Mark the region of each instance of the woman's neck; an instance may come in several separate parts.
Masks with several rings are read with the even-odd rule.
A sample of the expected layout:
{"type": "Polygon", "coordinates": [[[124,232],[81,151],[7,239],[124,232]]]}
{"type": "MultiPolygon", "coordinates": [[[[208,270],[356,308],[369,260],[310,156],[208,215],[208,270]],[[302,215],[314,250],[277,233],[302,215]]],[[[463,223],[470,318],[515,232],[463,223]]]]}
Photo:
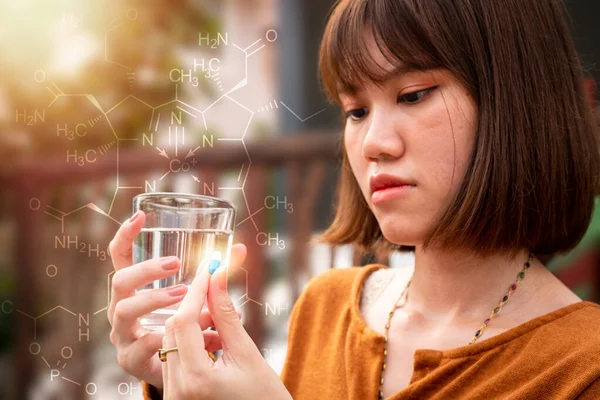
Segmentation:
{"type": "MultiPolygon", "coordinates": [[[[413,278],[408,292],[407,305],[412,312],[420,315],[427,320],[450,324],[478,320],[489,315],[507,293],[511,285],[516,282],[517,276],[522,269],[529,256],[529,252],[524,248],[513,261],[502,255],[486,258],[480,258],[470,253],[425,251],[417,247],[415,253],[415,265],[413,278]]],[[[530,261],[531,267],[525,271],[525,277],[506,303],[527,303],[535,291],[531,284],[535,283],[532,277],[539,274],[539,269],[546,269],[534,256],[530,261]]]]}

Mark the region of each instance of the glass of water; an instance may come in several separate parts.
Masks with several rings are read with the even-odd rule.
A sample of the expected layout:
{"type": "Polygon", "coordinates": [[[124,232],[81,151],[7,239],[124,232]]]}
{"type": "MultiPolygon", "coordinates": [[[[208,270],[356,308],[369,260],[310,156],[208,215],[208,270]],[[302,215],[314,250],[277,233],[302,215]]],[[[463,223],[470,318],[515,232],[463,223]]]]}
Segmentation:
{"type": "MultiPolygon", "coordinates": [[[[228,268],[232,243],[236,211],[233,203],[214,197],[180,193],[146,193],[135,196],[133,200],[133,212],[142,211],[146,214],[145,225],[133,241],[133,264],[150,259],[168,256],[177,256],[181,262],[181,268],[173,275],[153,282],[137,289],[137,291],[168,287],[180,284],[190,285],[200,265],[208,266],[210,260],[221,260],[221,268],[228,268]]],[[[165,308],[155,310],[141,318],[141,323],[146,329],[164,331],[165,320],[175,314],[180,303],[165,308]]],[[[203,308],[207,308],[206,303],[203,308]]]]}

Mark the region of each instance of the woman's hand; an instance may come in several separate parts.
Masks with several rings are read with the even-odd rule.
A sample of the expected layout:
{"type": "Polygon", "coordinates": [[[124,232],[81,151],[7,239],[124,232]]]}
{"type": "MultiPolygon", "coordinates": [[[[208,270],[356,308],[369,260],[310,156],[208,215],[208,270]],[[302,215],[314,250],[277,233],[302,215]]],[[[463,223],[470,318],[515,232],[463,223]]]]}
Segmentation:
{"type": "MultiPolygon", "coordinates": [[[[226,268],[217,269],[213,274],[206,267],[201,269],[191,285],[175,316],[170,317],[166,323],[166,332],[163,349],[178,347],[178,351],[166,353],[167,362],[163,362],[164,400],[209,399],[234,400],[255,399],[287,400],[292,398],[275,372],[266,362],[258,349],[245,330],[236,312],[226,288],[227,281],[226,268]],[[205,349],[205,343],[198,320],[205,300],[223,344],[223,355],[214,362],[205,349]]],[[[242,244],[237,244],[232,247],[231,268],[239,268],[246,255],[246,247],[242,244]]]]}
{"type": "MultiPolygon", "coordinates": [[[[180,285],[168,288],[154,289],[135,293],[136,288],[141,287],[155,280],[165,278],[176,273],[180,267],[180,261],[176,258],[168,258],[152,259],[132,265],[132,247],[134,238],[141,230],[145,220],[144,212],[139,212],[122,224],[109,246],[115,272],[112,279],[110,304],[107,313],[111,326],[110,341],[118,350],[118,364],[128,373],[158,388],[162,388],[163,383],[161,362],[156,355],[163,341],[164,333],[145,329],[140,325],[139,318],[156,309],[166,307],[180,302],[188,290],[185,285],[180,285]]],[[[205,310],[196,314],[199,329],[206,330],[200,334],[209,352],[221,349],[221,343],[218,333],[207,328],[214,325],[209,312],[205,310]]]]}

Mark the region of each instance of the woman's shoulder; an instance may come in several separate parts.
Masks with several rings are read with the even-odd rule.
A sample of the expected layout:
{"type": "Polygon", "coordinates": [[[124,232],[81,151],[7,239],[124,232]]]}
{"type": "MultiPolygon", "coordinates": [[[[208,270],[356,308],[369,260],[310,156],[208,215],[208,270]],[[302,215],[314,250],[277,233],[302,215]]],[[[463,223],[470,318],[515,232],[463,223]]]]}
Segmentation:
{"type": "Polygon", "coordinates": [[[548,322],[532,332],[532,336],[526,334],[517,346],[513,346],[512,350],[520,354],[528,368],[535,368],[541,380],[547,376],[551,376],[557,387],[576,387],[579,394],[578,399],[598,399],[600,394],[600,305],[590,301],[579,301],[536,319],[543,323],[547,318],[548,322]]]}
{"type": "Polygon", "coordinates": [[[591,301],[580,301],[572,303],[548,313],[541,315],[475,345],[470,346],[470,350],[456,352],[452,350],[446,351],[447,355],[465,356],[513,345],[524,351],[541,356],[547,353],[551,359],[556,359],[560,355],[591,352],[600,355],[600,305],[591,301]],[[522,347],[524,342],[528,346],[522,347]]]}
{"type": "Polygon", "coordinates": [[[555,324],[549,324],[550,329],[555,330],[557,334],[561,333],[565,340],[571,345],[577,346],[579,344],[584,345],[588,344],[594,346],[600,355],[600,305],[591,301],[581,301],[569,305],[557,310],[559,317],[555,320],[555,324]]]}
{"type": "Polygon", "coordinates": [[[359,292],[366,279],[373,275],[373,273],[383,269],[388,269],[387,266],[379,264],[371,264],[364,266],[356,266],[344,268],[333,268],[320,273],[309,279],[297,301],[324,302],[329,303],[338,299],[344,299],[348,301],[351,295],[359,292]]]}
{"type": "Polygon", "coordinates": [[[536,370],[540,371],[549,370],[558,370],[585,371],[596,379],[600,379],[600,311],[600,305],[590,301],[580,301],[535,318],[507,331],[468,348],[462,348],[446,351],[445,355],[451,357],[461,357],[474,355],[480,352],[484,354],[488,351],[509,352],[513,356],[518,353],[525,363],[536,365],[536,370]]]}
{"type": "Polygon", "coordinates": [[[600,305],[590,301],[581,301],[564,307],[546,316],[548,318],[555,317],[551,323],[546,324],[546,329],[539,332],[538,339],[548,345],[562,350],[563,354],[571,354],[576,359],[587,360],[589,356],[593,356],[591,360],[597,367],[598,378],[600,376],[600,305]]]}
{"type": "Polygon", "coordinates": [[[539,336],[544,335],[544,342],[554,341],[555,345],[574,350],[593,349],[600,355],[600,309],[600,305],[594,302],[585,300],[572,303],[556,310],[536,318],[521,326],[526,327],[531,325],[539,336]],[[534,329],[538,324],[542,329],[534,329]]]}
{"type": "Polygon", "coordinates": [[[356,302],[362,285],[367,277],[373,272],[388,267],[380,264],[371,264],[364,266],[356,266],[344,268],[333,268],[320,273],[309,279],[292,308],[292,317],[295,314],[302,314],[307,315],[313,318],[319,318],[320,314],[325,314],[338,312],[356,302]]]}

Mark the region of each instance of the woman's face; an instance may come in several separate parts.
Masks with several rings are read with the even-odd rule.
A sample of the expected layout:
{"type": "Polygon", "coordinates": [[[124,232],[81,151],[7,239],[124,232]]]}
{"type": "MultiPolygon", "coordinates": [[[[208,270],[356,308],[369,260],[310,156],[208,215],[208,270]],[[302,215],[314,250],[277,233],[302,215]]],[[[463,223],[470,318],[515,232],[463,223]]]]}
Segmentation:
{"type": "MultiPolygon", "coordinates": [[[[349,162],[367,203],[374,214],[385,237],[392,243],[413,246],[421,244],[425,235],[443,211],[460,184],[473,148],[477,123],[476,105],[466,89],[446,69],[400,73],[379,86],[370,82],[356,94],[340,94],[342,106],[347,119],[345,127],[344,140],[349,162]],[[372,191],[370,179],[380,177],[382,173],[411,182],[413,186],[372,191]]],[[[375,61],[390,71],[394,69],[384,58],[381,53],[377,52],[373,54],[375,61]]]]}

